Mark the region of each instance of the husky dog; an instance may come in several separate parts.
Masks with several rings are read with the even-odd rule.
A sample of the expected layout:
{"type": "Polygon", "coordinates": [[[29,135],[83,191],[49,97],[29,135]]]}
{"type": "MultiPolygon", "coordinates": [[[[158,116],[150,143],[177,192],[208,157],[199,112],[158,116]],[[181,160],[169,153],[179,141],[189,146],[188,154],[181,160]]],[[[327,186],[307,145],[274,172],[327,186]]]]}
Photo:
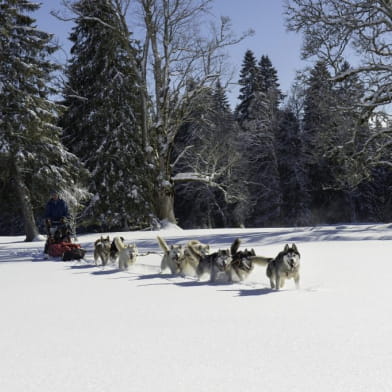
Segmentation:
{"type": "MultiPolygon", "coordinates": [[[[119,249],[118,249],[114,240],[114,238],[110,246],[110,259],[111,263],[115,264],[119,256],[119,249]]],[[[122,242],[124,242],[124,238],[122,237],[118,237],[120,238],[122,242]]]]}
{"type": "Polygon", "coordinates": [[[230,249],[221,250],[220,248],[217,252],[205,255],[201,255],[195,251],[192,247],[189,247],[189,250],[192,254],[194,258],[198,258],[198,264],[196,270],[196,274],[199,279],[205,274],[208,273],[210,274],[210,281],[215,282],[219,272],[226,272],[227,269],[232,261],[230,249]]]}
{"type": "Polygon", "coordinates": [[[139,255],[138,249],[135,243],[133,244],[128,245],[128,249],[130,260],[130,264],[132,265],[136,262],[137,258],[139,255]]]}
{"type": "Polygon", "coordinates": [[[236,277],[241,281],[245,279],[253,269],[253,262],[250,257],[256,257],[254,249],[241,251],[239,249],[240,243],[240,239],[237,238],[233,243],[230,250],[232,257],[232,261],[228,270],[228,276],[230,281],[237,280],[233,278],[236,277]]]}
{"type": "Polygon", "coordinates": [[[168,268],[169,268],[172,274],[177,274],[181,272],[181,267],[182,261],[184,257],[184,250],[182,245],[173,245],[169,246],[163,238],[157,235],[157,240],[160,246],[164,253],[161,263],[161,273],[168,268]]]}
{"type": "Polygon", "coordinates": [[[135,262],[138,254],[138,252],[137,248],[135,244],[131,245],[125,245],[123,241],[122,237],[115,237],[113,241],[115,245],[118,250],[119,268],[119,269],[124,270],[128,268],[129,266],[135,262]]]}
{"type": "Polygon", "coordinates": [[[211,273],[210,274],[210,281],[215,282],[219,272],[226,272],[227,269],[231,262],[230,250],[228,249],[223,250],[219,249],[218,251],[201,257],[197,268],[196,273],[199,278],[207,272],[211,273]]]}
{"type": "Polygon", "coordinates": [[[201,257],[202,258],[209,254],[210,248],[209,244],[204,244],[197,240],[191,240],[187,242],[184,248],[184,253],[180,267],[181,273],[185,275],[197,275],[196,271],[201,257]]]}
{"type": "Polygon", "coordinates": [[[98,265],[99,258],[101,261],[104,267],[107,263],[109,259],[110,253],[110,249],[111,245],[109,236],[105,237],[105,238],[101,236],[98,240],[95,241],[94,246],[94,260],[96,265],[98,265]]]}
{"type": "Polygon", "coordinates": [[[300,265],[300,254],[295,244],[290,247],[287,243],[282,251],[273,259],[269,261],[266,272],[267,276],[270,280],[271,288],[278,290],[283,287],[286,279],[293,278],[297,289],[299,288],[299,283],[300,277],[299,273],[300,265]]]}
{"type": "Polygon", "coordinates": [[[227,271],[227,274],[230,281],[238,280],[241,281],[247,278],[254,268],[255,264],[262,265],[266,265],[273,258],[269,258],[260,256],[256,256],[254,249],[249,250],[247,249],[243,250],[239,250],[239,248],[241,241],[237,238],[233,243],[230,250],[232,257],[232,261],[227,271]]]}

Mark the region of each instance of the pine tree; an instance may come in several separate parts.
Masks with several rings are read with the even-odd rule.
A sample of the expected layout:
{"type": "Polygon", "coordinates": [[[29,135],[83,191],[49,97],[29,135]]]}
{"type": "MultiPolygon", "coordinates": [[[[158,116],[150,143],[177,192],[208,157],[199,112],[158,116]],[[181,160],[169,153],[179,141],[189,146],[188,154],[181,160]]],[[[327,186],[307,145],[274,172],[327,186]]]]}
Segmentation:
{"type": "Polygon", "coordinates": [[[367,222],[390,222],[392,218],[392,172],[389,167],[374,167],[368,180],[361,183],[355,190],[353,197],[353,201],[355,204],[356,212],[358,221],[367,222]]]}
{"type": "Polygon", "coordinates": [[[303,159],[303,147],[301,137],[301,132],[299,120],[289,108],[281,111],[278,131],[276,137],[276,151],[277,151],[280,186],[282,193],[282,197],[281,216],[280,223],[287,226],[301,226],[309,224],[310,220],[310,198],[307,189],[307,179],[303,159]]]}
{"type": "Polygon", "coordinates": [[[127,28],[111,0],[99,0],[92,2],[88,0],[80,0],[72,6],[78,17],[70,38],[73,44],[71,51],[72,56],[67,71],[68,81],[64,93],[67,110],[61,122],[65,132],[64,143],[81,159],[92,174],[92,182],[90,188],[93,198],[85,210],[84,217],[86,222],[108,228],[128,229],[130,226],[141,227],[148,225],[151,208],[148,195],[151,170],[144,160],[145,154],[143,150],[142,133],[140,127],[140,100],[138,94],[140,83],[136,70],[138,52],[134,47],[127,28]]]}
{"type": "Polygon", "coordinates": [[[337,200],[337,194],[332,190],[327,190],[333,184],[333,176],[331,163],[326,154],[329,144],[328,142],[332,134],[336,133],[336,125],[333,117],[332,110],[335,98],[331,76],[324,62],[318,62],[311,71],[308,81],[304,103],[303,133],[304,153],[306,161],[306,167],[308,178],[309,189],[311,196],[311,206],[314,223],[327,222],[333,221],[333,214],[332,207],[337,208],[332,200],[337,200]]]}
{"type": "Polygon", "coordinates": [[[248,81],[247,87],[242,96],[242,100],[237,108],[237,113],[244,113],[241,116],[237,115],[245,145],[245,160],[247,189],[249,197],[247,201],[238,205],[247,218],[245,222],[247,225],[256,226],[275,225],[279,223],[281,197],[277,158],[275,150],[275,136],[277,129],[277,120],[279,100],[281,95],[275,71],[267,56],[263,56],[259,63],[263,66],[254,66],[254,58],[247,52],[242,70],[240,84],[243,79],[248,81]],[[248,205],[245,213],[244,204],[248,205]],[[245,74],[250,76],[245,78],[245,74]]]}
{"type": "MultiPolygon", "coordinates": [[[[0,5],[0,48],[1,52],[0,73],[0,150],[1,180],[2,184],[11,183],[10,189],[16,197],[16,201],[4,198],[11,209],[18,208],[24,220],[26,241],[31,241],[39,234],[35,220],[35,207],[40,206],[41,210],[48,197],[49,189],[54,187],[76,195],[83,195],[83,191],[78,188],[77,177],[80,173],[77,158],[64,149],[60,141],[61,129],[56,125],[61,107],[49,99],[56,91],[51,85],[53,74],[59,67],[50,61],[50,55],[59,48],[51,42],[52,35],[36,29],[35,20],[28,15],[39,8],[39,4],[24,0],[3,0],[0,5]]],[[[2,197],[2,210],[6,210],[3,201],[2,197]]]]}
{"type": "Polygon", "coordinates": [[[258,74],[257,69],[256,59],[253,52],[251,50],[247,50],[245,54],[240,73],[240,78],[238,83],[241,87],[240,90],[240,94],[238,98],[240,102],[237,106],[235,112],[235,116],[238,122],[240,123],[250,118],[249,108],[254,97],[255,91],[257,87],[257,78],[258,74]]]}
{"type": "Polygon", "coordinates": [[[257,76],[257,80],[258,89],[266,94],[272,108],[277,111],[280,103],[284,97],[279,87],[277,72],[273,66],[271,61],[267,55],[262,55],[258,63],[257,76]]]}

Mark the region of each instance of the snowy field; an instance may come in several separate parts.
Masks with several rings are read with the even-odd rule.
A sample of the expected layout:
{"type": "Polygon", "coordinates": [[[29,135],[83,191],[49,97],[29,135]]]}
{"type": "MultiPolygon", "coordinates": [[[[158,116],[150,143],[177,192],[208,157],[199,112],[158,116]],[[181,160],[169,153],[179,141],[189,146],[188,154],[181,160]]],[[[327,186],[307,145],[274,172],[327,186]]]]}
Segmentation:
{"type": "Polygon", "coordinates": [[[95,267],[92,254],[93,244],[100,234],[81,235],[78,240],[87,250],[86,260],[82,262],[43,261],[42,256],[43,242],[25,243],[22,237],[0,237],[0,392],[123,392],[146,391],[175,392],[179,391],[246,392],[373,392],[392,391],[392,225],[357,225],[353,226],[330,226],[311,228],[193,230],[165,229],[158,233],[170,243],[184,243],[190,238],[211,244],[212,249],[227,248],[236,237],[242,238],[242,248],[255,248],[257,255],[274,256],[287,244],[296,243],[302,256],[300,290],[296,290],[293,281],[287,281],[283,290],[277,293],[270,290],[264,267],[257,267],[245,282],[235,284],[199,282],[194,279],[159,274],[161,255],[156,239],[157,232],[138,232],[120,233],[128,243],[135,242],[143,255],[127,272],[121,272],[114,267],[95,267]]]}

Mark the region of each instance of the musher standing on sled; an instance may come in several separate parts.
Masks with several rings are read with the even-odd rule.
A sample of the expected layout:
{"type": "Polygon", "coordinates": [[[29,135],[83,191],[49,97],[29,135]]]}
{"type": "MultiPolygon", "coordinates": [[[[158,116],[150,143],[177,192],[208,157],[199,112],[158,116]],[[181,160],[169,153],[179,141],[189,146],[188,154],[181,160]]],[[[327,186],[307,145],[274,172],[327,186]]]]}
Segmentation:
{"type": "MultiPolygon", "coordinates": [[[[59,198],[59,195],[57,191],[52,191],[50,200],[47,202],[45,210],[45,216],[44,214],[46,228],[48,237],[52,236],[51,230],[50,230],[52,226],[62,226],[62,228],[68,227],[68,220],[70,217],[67,204],[63,199],[59,198]]],[[[46,243],[44,253],[47,253],[47,245],[46,243]]]]}

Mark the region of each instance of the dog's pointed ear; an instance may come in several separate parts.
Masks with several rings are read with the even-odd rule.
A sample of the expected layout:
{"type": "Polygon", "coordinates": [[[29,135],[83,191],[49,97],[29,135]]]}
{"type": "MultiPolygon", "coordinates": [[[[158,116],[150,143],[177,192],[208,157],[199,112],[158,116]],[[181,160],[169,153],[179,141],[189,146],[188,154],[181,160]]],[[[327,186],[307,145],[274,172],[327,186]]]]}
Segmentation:
{"type": "Polygon", "coordinates": [[[254,257],[256,255],[255,252],[255,251],[252,247],[251,252],[251,253],[254,257]]]}
{"type": "Polygon", "coordinates": [[[284,248],[284,250],[286,253],[289,249],[289,245],[287,243],[284,248]]]}
{"type": "Polygon", "coordinates": [[[295,243],[292,244],[292,248],[295,252],[299,252],[298,251],[297,247],[295,243]]]}

